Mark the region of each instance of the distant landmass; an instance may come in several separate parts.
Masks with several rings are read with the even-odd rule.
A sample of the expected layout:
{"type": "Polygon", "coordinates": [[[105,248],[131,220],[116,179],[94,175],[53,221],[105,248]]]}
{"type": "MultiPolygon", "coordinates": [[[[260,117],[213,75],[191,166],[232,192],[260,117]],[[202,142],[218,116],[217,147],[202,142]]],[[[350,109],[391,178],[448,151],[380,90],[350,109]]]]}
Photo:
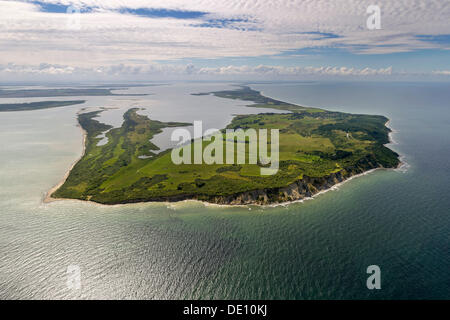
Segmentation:
{"type": "Polygon", "coordinates": [[[25,103],[4,104],[0,104],[0,112],[15,111],[26,111],[52,108],[68,106],[85,103],[85,100],[74,100],[72,101],[45,101],[25,103]]]}
{"type": "Polygon", "coordinates": [[[112,204],[154,201],[176,201],[192,199],[221,204],[268,204],[293,201],[309,197],[355,175],[377,168],[396,168],[400,162],[397,153],[384,146],[388,143],[390,129],[385,126],[388,119],[380,115],[365,115],[344,113],[304,107],[269,98],[246,86],[239,89],[207,93],[224,98],[251,101],[250,107],[267,108],[289,111],[285,113],[268,113],[236,116],[226,128],[239,129],[280,128],[280,159],[278,172],[270,176],[259,176],[260,164],[214,164],[210,165],[188,164],[175,165],[171,159],[171,150],[155,153],[158,148],[148,141],[164,127],[184,126],[189,124],[171,122],[167,123],[152,120],[137,113],[137,109],[130,109],[124,115],[124,122],[120,128],[113,128],[94,119],[101,111],[80,114],[77,119],[85,133],[85,152],[62,183],[48,194],[52,198],[61,198],[87,200],[105,204],[112,204]],[[99,146],[99,135],[105,132],[109,142],[99,146]]]}
{"type": "Polygon", "coordinates": [[[135,96],[144,96],[149,94],[115,94],[110,91],[113,89],[97,88],[84,88],[80,89],[72,88],[59,88],[55,89],[22,89],[16,90],[4,89],[0,89],[0,98],[17,98],[40,97],[51,97],[74,96],[135,96]]]}

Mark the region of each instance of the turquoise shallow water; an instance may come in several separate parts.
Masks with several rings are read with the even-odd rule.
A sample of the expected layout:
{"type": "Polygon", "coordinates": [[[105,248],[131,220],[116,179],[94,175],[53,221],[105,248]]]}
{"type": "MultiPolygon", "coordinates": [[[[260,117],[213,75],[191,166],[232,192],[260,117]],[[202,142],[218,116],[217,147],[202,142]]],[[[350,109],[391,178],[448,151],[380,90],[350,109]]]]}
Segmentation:
{"type": "Polygon", "coordinates": [[[376,298],[391,299],[450,298],[450,198],[449,194],[450,158],[450,84],[356,84],[318,83],[314,84],[270,84],[252,86],[272,97],[303,104],[350,112],[384,114],[390,118],[396,144],[391,147],[403,155],[408,165],[407,170],[379,170],[347,182],[338,188],[305,202],[271,208],[247,207],[224,208],[192,202],[169,205],[161,204],[140,204],[109,207],[75,201],[66,201],[43,204],[42,198],[47,190],[58,181],[81,151],[81,135],[75,124],[75,108],[19,113],[0,114],[0,298],[120,298],[137,299],[141,298],[310,299],[376,298]],[[374,292],[366,288],[366,267],[374,264],[379,265],[382,273],[382,289],[374,292]],[[81,290],[71,290],[66,285],[68,265],[79,265],[81,272],[81,290]]]}

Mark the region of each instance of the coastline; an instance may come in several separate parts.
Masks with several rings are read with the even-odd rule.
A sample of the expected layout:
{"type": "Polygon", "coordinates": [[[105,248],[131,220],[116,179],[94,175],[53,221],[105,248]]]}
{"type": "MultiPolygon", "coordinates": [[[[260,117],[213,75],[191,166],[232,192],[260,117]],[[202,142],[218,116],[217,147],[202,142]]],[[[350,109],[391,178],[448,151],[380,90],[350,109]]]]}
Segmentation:
{"type": "MultiPolygon", "coordinates": [[[[397,167],[392,169],[394,170],[402,172],[406,172],[410,166],[405,160],[406,156],[402,154],[401,154],[396,151],[398,153],[399,157],[399,163],[397,167]]],[[[394,133],[398,133],[399,131],[390,126],[390,120],[391,122],[390,118],[385,124],[385,125],[390,131],[388,135],[389,139],[389,143],[385,144],[385,146],[391,145],[394,146],[400,144],[392,138],[394,133]]]]}
{"type": "MultiPolygon", "coordinates": [[[[380,167],[372,169],[356,175],[351,176],[343,181],[336,184],[327,189],[322,190],[315,194],[310,197],[306,197],[302,199],[280,203],[276,203],[268,205],[262,207],[269,207],[286,206],[295,203],[301,203],[308,200],[312,200],[316,197],[329,191],[337,190],[341,186],[352,179],[361,177],[372,173],[378,170],[384,169],[385,170],[397,170],[402,172],[406,172],[409,166],[406,162],[403,161],[404,155],[399,154],[399,165],[395,168],[384,168],[380,167]]],[[[384,124],[390,131],[388,135],[389,139],[389,143],[385,144],[385,146],[390,144],[394,145],[399,144],[392,139],[392,134],[398,132],[390,126],[390,119],[384,124]]]]}
{"type": "Polygon", "coordinates": [[[351,181],[352,179],[361,177],[382,169],[388,170],[389,169],[378,167],[380,168],[377,168],[371,169],[362,173],[354,175],[324,190],[322,190],[308,197],[296,200],[284,202],[265,205],[262,206],[265,207],[270,207],[285,206],[296,203],[301,203],[308,200],[312,200],[316,197],[322,194],[324,194],[330,191],[338,190],[340,186],[344,185],[347,182],[351,181]]]}
{"type": "Polygon", "coordinates": [[[109,204],[99,203],[94,201],[68,198],[53,198],[51,195],[64,183],[73,167],[78,162],[75,162],[71,167],[64,177],[64,179],[50,190],[47,194],[43,202],[47,204],[52,202],[61,201],[76,201],[93,204],[99,206],[111,207],[150,204],[159,204],[171,207],[185,203],[198,203],[203,205],[206,207],[227,207],[231,208],[236,207],[244,207],[257,206],[261,208],[284,206],[297,203],[301,203],[308,200],[312,200],[320,195],[330,191],[336,190],[350,180],[370,174],[378,170],[398,170],[402,163],[400,162],[398,168],[387,168],[379,167],[368,170],[358,174],[353,175],[323,190],[321,190],[313,194],[298,199],[282,202],[277,202],[265,204],[260,204],[255,202],[239,204],[231,204],[213,202],[192,198],[175,201],[146,201],[123,203],[109,204]]]}

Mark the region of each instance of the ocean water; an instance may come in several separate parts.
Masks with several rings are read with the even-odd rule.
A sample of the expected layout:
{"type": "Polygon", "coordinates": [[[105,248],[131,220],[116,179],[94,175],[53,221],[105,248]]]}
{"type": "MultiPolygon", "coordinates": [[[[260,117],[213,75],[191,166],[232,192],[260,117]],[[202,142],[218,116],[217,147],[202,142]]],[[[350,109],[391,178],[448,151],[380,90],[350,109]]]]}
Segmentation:
{"type": "MultiPolygon", "coordinates": [[[[333,190],[301,203],[272,207],[223,207],[193,202],[168,204],[156,203],[110,206],[68,200],[44,204],[42,200],[48,190],[58,182],[81,153],[81,132],[76,126],[76,113],[82,106],[23,112],[0,113],[0,298],[43,299],[174,299],[178,298],[209,299],[415,299],[450,298],[450,101],[450,84],[388,83],[291,83],[251,85],[271,97],[304,105],[355,113],[383,114],[390,118],[394,143],[391,147],[399,153],[406,164],[401,170],[379,170],[351,180],[333,190]],[[381,290],[367,290],[366,267],[377,264],[381,270],[381,290]],[[67,267],[77,265],[81,273],[81,290],[67,286],[67,267]]],[[[254,108],[244,108],[245,103],[212,97],[193,97],[188,94],[199,90],[203,84],[176,84],[172,92],[169,86],[149,89],[154,95],[146,97],[89,97],[87,104],[92,108],[111,104],[124,110],[130,106],[144,106],[151,117],[166,121],[181,110],[192,118],[202,115],[210,123],[217,126],[230,120],[234,112],[256,112],[254,108]],[[223,113],[228,106],[233,112],[223,113]],[[209,105],[212,112],[204,112],[209,105]],[[198,102],[204,98],[211,102],[198,102]]],[[[121,112],[112,110],[102,114],[103,120],[120,126],[121,112]]]]}

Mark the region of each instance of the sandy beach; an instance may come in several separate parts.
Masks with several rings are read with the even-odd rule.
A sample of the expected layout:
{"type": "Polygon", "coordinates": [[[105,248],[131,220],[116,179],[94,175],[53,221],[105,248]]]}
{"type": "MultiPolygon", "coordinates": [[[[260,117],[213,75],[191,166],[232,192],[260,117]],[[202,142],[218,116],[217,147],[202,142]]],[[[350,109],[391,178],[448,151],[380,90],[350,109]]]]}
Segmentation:
{"type": "Polygon", "coordinates": [[[54,198],[53,199],[52,194],[57,190],[64,184],[73,168],[84,155],[86,150],[86,145],[87,132],[83,129],[79,123],[77,125],[80,129],[82,133],[82,152],[80,156],[74,161],[60,182],[50,189],[45,195],[43,201],[45,203],[47,203],[60,200],[67,200],[69,199],[59,198],[54,198]]]}

